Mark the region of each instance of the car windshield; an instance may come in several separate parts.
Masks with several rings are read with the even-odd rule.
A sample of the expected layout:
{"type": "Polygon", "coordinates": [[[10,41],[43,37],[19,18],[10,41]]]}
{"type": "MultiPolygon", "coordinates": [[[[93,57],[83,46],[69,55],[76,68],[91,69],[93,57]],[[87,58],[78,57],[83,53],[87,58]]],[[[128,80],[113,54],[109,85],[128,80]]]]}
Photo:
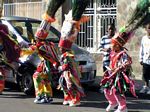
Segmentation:
{"type": "MultiPolygon", "coordinates": [[[[15,29],[22,37],[25,41],[32,42],[30,41],[35,39],[34,33],[35,34],[36,32],[38,27],[40,26],[40,22],[28,21],[9,21],[15,29]]],[[[47,38],[47,40],[53,41],[54,42],[58,42],[59,40],[59,36],[55,34],[58,34],[56,28],[54,31],[54,28],[50,28],[53,30],[49,30],[49,34],[47,38]]],[[[13,36],[15,36],[14,34],[13,36]]]]}

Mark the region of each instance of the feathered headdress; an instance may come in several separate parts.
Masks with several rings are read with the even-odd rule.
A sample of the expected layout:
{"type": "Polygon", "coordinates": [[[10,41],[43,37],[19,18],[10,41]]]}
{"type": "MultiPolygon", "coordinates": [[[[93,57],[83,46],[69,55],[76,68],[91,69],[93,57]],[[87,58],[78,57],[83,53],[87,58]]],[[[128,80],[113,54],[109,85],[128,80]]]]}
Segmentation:
{"type": "Polygon", "coordinates": [[[73,3],[72,12],[72,16],[73,20],[78,21],[80,20],[82,15],[85,10],[85,9],[90,2],[90,0],[74,0],[73,3]]]}
{"type": "Polygon", "coordinates": [[[80,29],[80,24],[85,22],[89,20],[89,18],[84,16],[82,16],[82,15],[90,1],[91,0],[74,0],[73,5],[72,11],[71,9],[67,15],[65,15],[65,19],[63,23],[63,25],[61,31],[61,39],[59,43],[59,47],[63,47],[67,49],[70,49],[72,45],[72,44],[75,40],[80,29]]]}
{"type": "Polygon", "coordinates": [[[134,11],[133,12],[132,16],[130,17],[128,21],[127,28],[130,27],[131,30],[133,31],[139,28],[139,27],[143,27],[144,26],[150,22],[150,0],[139,0],[139,1],[134,11]]]}
{"type": "Polygon", "coordinates": [[[125,26],[121,28],[120,27],[119,33],[116,33],[112,39],[112,43],[116,43],[120,45],[120,46],[124,46],[128,41],[132,35],[134,33],[131,31],[127,31],[127,28],[126,30],[125,26]]]}
{"type": "Polygon", "coordinates": [[[36,33],[35,34],[35,35],[38,39],[45,40],[45,38],[47,38],[49,30],[51,26],[51,23],[55,21],[55,14],[56,12],[59,8],[64,2],[66,0],[48,0],[48,1],[45,13],[42,15],[43,20],[42,21],[39,28],[38,28],[36,33]]]}
{"type": "Polygon", "coordinates": [[[135,9],[132,14],[132,15],[128,20],[126,26],[125,26],[121,28],[120,27],[119,33],[115,34],[116,35],[112,38],[112,42],[118,43],[119,45],[124,46],[126,42],[130,39],[136,30],[140,27],[142,27],[148,24],[149,22],[150,24],[150,0],[139,0],[138,4],[137,4],[135,9]]]}
{"type": "Polygon", "coordinates": [[[65,1],[66,0],[49,0],[48,4],[47,5],[46,13],[53,18],[54,18],[56,12],[59,8],[65,1]]]}
{"type": "Polygon", "coordinates": [[[49,2],[47,4],[46,11],[42,16],[43,19],[50,23],[54,22],[55,20],[55,14],[59,8],[65,1],[66,0],[49,0],[49,2]]]}

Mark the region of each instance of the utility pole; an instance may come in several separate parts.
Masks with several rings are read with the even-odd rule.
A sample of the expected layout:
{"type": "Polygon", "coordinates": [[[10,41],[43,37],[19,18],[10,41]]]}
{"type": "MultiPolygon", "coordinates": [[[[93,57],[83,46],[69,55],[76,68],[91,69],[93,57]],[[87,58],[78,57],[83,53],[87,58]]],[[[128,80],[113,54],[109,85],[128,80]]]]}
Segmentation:
{"type": "Polygon", "coordinates": [[[0,0],[0,19],[2,17],[3,9],[4,0],[0,0]]]}

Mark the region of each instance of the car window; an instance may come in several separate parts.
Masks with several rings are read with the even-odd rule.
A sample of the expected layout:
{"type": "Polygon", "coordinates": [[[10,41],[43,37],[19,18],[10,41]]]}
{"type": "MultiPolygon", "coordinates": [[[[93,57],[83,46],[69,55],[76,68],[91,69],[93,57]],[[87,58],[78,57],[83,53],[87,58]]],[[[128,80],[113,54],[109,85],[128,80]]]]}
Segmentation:
{"type": "Polygon", "coordinates": [[[15,29],[23,38],[25,40],[29,41],[27,37],[27,34],[25,24],[26,23],[22,22],[11,21],[11,23],[15,29]]]}
{"type": "Polygon", "coordinates": [[[22,21],[24,22],[18,21],[10,21],[10,22],[17,32],[21,35],[23,39],[29,42],[32,42],[30,41],[34,39],[34,34],[36,30],[40,23],[33,22],[27,21],[22,21]]]}

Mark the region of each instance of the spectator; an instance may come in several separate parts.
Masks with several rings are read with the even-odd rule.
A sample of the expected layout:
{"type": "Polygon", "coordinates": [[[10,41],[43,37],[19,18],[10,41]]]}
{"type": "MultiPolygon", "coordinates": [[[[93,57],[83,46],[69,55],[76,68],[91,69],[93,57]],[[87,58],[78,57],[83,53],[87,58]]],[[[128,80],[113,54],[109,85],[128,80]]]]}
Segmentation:
{"type": "Polygon", "coordinates": [[[148,33],[144,36],[143,37],[141,41],[140,53],[139,57],[140,59],[139,58],[140,63],[143,67],[143,79],[145,83],[143,87],[140,91],[140,93],[145,93],[150,94],[150,87],[149,83],[150,77],[150,22],[148,25],[147,24],[145,29],[147,32],[148,33]]]}
{"type": "Polygon", "coordinates": [[[115,24],[111,24],[109,25],[108,26],[108,30],[106,35],[101,38],[100,46],[99,49],[100,51],[103,55],[103,72],[104,72],[108,69],[105,67],[108,67],[110,63],[109,55],[110,51],[111,43],[111,38],[114,36],[116,29],[114,25],[115,24]]]}

